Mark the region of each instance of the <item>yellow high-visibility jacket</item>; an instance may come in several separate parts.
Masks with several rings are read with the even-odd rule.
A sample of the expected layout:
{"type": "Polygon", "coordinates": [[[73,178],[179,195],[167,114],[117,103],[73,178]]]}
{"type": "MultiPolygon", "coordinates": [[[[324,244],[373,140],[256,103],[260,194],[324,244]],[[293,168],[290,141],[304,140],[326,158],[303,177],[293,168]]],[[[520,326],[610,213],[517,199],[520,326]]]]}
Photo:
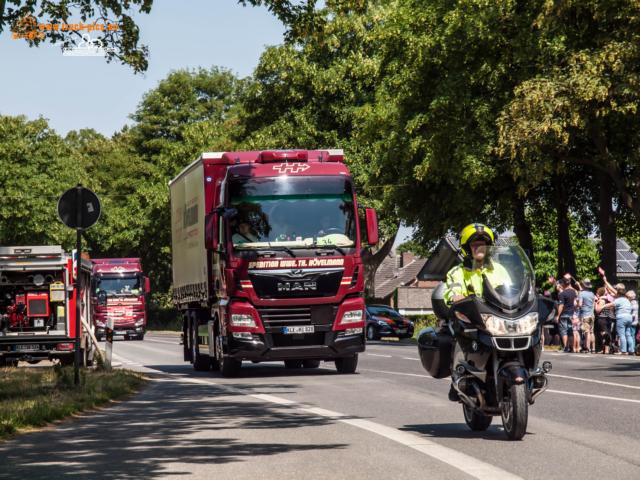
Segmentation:
{"type": "Polygon", "coordinates": [[[444,298],[447,305],[451,305],[454,295],[460,295],[466,297],[472,294],[481,297],[483,293],[483,273],[494,288],[503,285],[511,285],[511,278],[506,269],[501,265],[493,261],[488,268],[484,266],[480,268],[471,269],[466,267],[461,264],[454,267],[447,273],[446,281],[446,285],[444,293],[444,298]]]}

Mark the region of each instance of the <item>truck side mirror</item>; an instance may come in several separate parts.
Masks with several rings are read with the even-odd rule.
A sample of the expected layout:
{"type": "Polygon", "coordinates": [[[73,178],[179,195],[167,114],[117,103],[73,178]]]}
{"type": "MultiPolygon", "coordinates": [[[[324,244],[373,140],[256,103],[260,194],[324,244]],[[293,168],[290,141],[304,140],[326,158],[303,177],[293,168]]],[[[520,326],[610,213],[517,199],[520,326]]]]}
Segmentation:
{"type": "Polygon", "coordinates": [[[99,290],[97,294],[97,302],[99,306],[106,306],[107,304],[107,292],[104,290],[99,290]]]}
{"type": "Polygon", "coordinates": [[[149,294],[151,291],[151,286],[149,277],[144,276],[144,290],[145,294],[149,294]]]}
{"type": "Polygon", "coordinates": [[[217,246],[218,219],[218,212],[212,212],[214,213],[207,214],[205,218],[205,248],[211,250],[215,250],[217,246]]]}
{"type": "Polygon", "coordinates": [[[374,246],[379,242],[377,213],[376,213],[375,209],[370,208],[366,208],[365,211],[366,226],[368,246],[374,246]]]}

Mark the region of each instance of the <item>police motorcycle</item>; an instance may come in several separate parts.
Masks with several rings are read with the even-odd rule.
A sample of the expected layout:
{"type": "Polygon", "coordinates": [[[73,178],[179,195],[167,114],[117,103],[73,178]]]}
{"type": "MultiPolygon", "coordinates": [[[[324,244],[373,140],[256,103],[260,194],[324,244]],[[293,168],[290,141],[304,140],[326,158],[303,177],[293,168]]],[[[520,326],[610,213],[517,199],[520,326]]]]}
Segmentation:
{"type": "Polygon", "coordinates": [[[423,367],[435,378],[452,377],[450,399],[462,403],[465,422],[472,431],[484,431],[490,426],[493,416],[501,416],[506,435],[512,440],[520,440],[526,432],[529,406],[548,388],[549,381],[546,375],[553,367],[547,360],[540,365],[542,325],[555,314],[555,305],[551,300],[536,295],[534,287],[534,272],[526,255],[520,246],[488,246],[485,264],[487,270],[500,271],[501,275],[482,274],[482,290],[454,303],[448,308],[443,297],[445,284],[441,283],[432,293],[432,305],[441,325],[440,329],[426,328],[419,333],[418,348],[423,367]]]}

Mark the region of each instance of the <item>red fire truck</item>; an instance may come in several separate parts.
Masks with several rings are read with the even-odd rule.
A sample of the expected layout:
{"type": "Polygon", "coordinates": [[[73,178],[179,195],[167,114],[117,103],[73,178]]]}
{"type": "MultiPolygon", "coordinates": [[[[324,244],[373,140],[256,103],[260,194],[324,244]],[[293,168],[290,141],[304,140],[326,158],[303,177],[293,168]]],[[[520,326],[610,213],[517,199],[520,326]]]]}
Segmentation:
{"type": "Polygon", "coordinates": [[[105,334],[105,327],[109,318],[114,319],[114,335],[124,335],[125,339],[134,339],[143,340],[147,323],[147,296],[150,291],[150,279],[144,275],[140,258],[105,258],[101,259],[92,259],[93,267],[93,297],[95,313],[94,318],[96,335],[100,340],[105,334]]]}
{"type": "MultiPolygon", "coordinates": [[[[64,364],[72,364],[74,360],[76,324],[76,296],[74,287],[75,269],[73,258],[59,246],[16,246],[12,247],[0,247],[0,366],[16,364],[20,360],[36,363],[42,360],[58,360],[64,364]]],[[[81,319],[90,327],[92,318],[90,295],[92,266],[90,261],[82,258],[79,276],[81,295],[81,319]]],[[[92,361],[94,349],[87,329],[81,321],[81,340],[82,358],[85,365],[92,361]]]]}
{"type": "Polygon", "coordinates": [[[365,243],[376,244],[378,235],[376,212],[372,209],[364,209],[361,221],[352,178],[343,160],[342,150],[293,150],[204,153],[170,182],[172,235],[173,287],[174,302],[183,314],[184,359],[191,362],[196,370],[220,369],[224,377],[238,375],[242,362],[284,361],[288,368],[315,368],[323,361],[334,361],[339,373],[354,373],[357,367],[358,353],[364,351],[364,274],[360,248],[365,243]]]}

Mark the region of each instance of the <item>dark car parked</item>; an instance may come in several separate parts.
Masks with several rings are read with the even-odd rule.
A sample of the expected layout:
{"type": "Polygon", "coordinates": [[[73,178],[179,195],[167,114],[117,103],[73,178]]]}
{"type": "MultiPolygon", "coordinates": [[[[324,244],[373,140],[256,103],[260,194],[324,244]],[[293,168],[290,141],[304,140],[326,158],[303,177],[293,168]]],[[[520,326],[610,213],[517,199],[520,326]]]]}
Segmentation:
{"type": "Polygon", "coordinates": [[[392,308],[386,305],[366,305],[366,335],[368,340],[375,340],[381,337],[389,337],[408,338],[413,336],[414,330],[414,326],[413,322],[405,318],[392,308]]]}

